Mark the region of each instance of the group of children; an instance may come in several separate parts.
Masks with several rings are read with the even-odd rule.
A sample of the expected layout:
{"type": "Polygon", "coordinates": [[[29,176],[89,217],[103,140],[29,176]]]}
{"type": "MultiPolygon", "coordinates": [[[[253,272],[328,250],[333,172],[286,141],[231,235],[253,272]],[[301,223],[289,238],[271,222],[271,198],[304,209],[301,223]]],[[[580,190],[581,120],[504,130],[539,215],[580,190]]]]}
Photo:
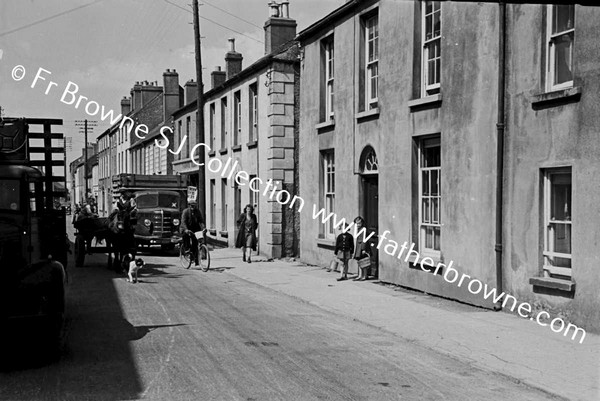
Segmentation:
{"type": "MultiPolygon", "coordinates": [[[[349,261],[353,259],[357,261],[358,269],[358,276],[352,280],[359,281],[363,281],[367,279],[368,271],[370,264],[370,248],[368,244],[364,242],[362,236],[357,236],[355,245],[354,238],[348,231],[344,231],[336,238],[336,243],[334,251],[336,259],[342,265],[341,269],[341,274],[337,281],[347,280],[348,268],[349,261]]],[[[364,226],[365,222],[363,218],[359,216],[354,219],[354,222],[358,231],[364,226]]],[[[326,270],[331,271],[333,266],[331,266],[326,270]]],[[[343,231],[346,227],[342,227],[343,231]]]]}

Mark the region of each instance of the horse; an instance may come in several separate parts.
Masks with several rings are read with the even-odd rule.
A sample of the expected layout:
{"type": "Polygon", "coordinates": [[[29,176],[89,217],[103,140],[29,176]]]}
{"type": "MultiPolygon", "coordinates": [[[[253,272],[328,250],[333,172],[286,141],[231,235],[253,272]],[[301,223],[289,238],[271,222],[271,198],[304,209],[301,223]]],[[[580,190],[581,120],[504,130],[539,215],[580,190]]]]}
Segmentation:
{"type": "Polygon", "coordinates": [[[135,215],[137,211],[133,208],[118,204],[118,208],[111,213],[108,218],[88,217],[78,219],[74,224],[75,228],[78,230],[85,240],[87,253],[90,253],[91,242],[95,238],[97,243],[105,240],[108,256],[108,268],[121,273],[123,269],[122,264],[124,256],[129,253],[135,257],[136,249],[134,235],[134,229],[137,221],[135,215]]]}

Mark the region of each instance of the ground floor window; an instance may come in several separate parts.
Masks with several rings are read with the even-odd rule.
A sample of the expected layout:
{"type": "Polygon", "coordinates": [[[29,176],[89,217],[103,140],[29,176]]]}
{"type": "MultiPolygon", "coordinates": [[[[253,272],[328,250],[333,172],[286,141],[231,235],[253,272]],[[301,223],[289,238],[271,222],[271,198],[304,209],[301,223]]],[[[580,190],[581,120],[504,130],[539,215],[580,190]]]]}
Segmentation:
{"type": "Polygon", "coordinates": [[[226,197],[227,183],[227,179],[222,179],[221,188],[221,230],[223,231],[227,231],[227,201],[226,197]]]}
{"type": "Polygon", "coordinates": [[[209,191],[210,191],[209,195],[210,199],[210,228],[215,229],[216,227],[216,196],[215,192],[216,182],[213,178],[210,181],[210,187],[209,191]]]}
{"type": "Polygon", "coordinates": [[[419,249],[423,255],[438,257],[440,256],[441,242],[441,212],[442,200],[440,188],[441,188],[441,147],[440,136],[424,138],[419,141],[418,163],[419,168],[419,249]]]}
{"type": "MultiPolygon", "coordinates": [[[[320,192],[322,195],[320,203],[325,212],[325,217],[335,212],[335,173],[334,150],[321,151],[320,188],[320,192]]],[[[333,219],[329,219],[324,223],[322,225],[321,232],[324,238],[335,239],[335,229],[333,225],[333,219]]]]}
{"type": "Polygon", "coordinates": [[[549,274],[558,278],[571,278],[571,260],[572,256],[571,245],[572,219],[572,182],[571,167],[566,168],[546,169],[543,172],[544,237],[543,268],[549,274]]]}

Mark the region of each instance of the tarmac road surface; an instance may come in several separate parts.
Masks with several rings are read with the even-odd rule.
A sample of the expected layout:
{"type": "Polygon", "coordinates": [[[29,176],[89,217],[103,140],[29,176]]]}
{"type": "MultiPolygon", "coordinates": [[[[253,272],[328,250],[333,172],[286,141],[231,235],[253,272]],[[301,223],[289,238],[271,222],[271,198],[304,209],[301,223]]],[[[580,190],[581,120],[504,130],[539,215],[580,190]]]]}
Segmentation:
{"type": "MultiPolygon", "coordinates": [[[[0,400],[109,400],[132,399],[167,400],[506,400],[540,400],[555,399],[550,395],[491,372],[487,372],[421,347],[391,334],[246,281],[226,272],[229,268],[243,269],[243,265],[234,266],[225,260],[213,259],[210,272],[180,269],[176,257],[143,256],[147,264],[139,284],[132,284],[104,267],[105,258],[95,254],[87,257],[85,268],[70,268],[67,320],[63,350],[59,360],[52,362],[36,361],[35,341],[21,341],[10,346],[19,356],[19,363],[0,371],[0,400]]],[[[42,333],[31,333],[34,338],[42,333]]]]}

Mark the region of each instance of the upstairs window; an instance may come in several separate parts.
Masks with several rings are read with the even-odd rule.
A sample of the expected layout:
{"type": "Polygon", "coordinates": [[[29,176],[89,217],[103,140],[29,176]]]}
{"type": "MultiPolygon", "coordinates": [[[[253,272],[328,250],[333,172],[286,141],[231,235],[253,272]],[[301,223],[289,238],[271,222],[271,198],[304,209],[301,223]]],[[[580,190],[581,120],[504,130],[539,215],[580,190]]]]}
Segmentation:
{"type": "Polygon", "coordinates": [[[575,28],[574,13],[574,5],[551,5],[549,8],[547,26],[548,30],[547,73],[548,71],[547,90],[553,90],[567,88],[573,86],[573,48],[575,28]]]}
{"type": "Polygon", "coordinates": [[[257,141],[258,135],[258,94],[257,85],[258,84],[254,83],[249,86],[249,142],[257,141]]]}
{"type": "Polygon", "coordinates": [[[366,46],[365,50],[366,62],[365,66],[366,76],[366,109],[378,108],[378,61],[379,57],[378,46],[379,39],[378,22],[378,16],[375,15],[365,19],[365,42],[366,46]]]}
{"type": "Polygon", "coordinates": [[[228,136],[228,113],[227,98],[225,97],[221,99],[221,149],[226,149],[228,136]]]}
{"type": "Polygon", "coordinates": [[[439,1],[426,1],[424,4],[424,12],[422,12],[422,37],[423,83],[422,95],[427,96],[439,93],[440,89],[441,44],[441,7],[439,1]]]}
{"type": "Polygon", "coordinates": [[[323,50],[324,78],[323,83],[325,96],[323,100],[324,112],[324,120],[329,120],[333,119],[334,115],[334,44],[333,37],[329,37],[323,41],[323,50]]]}
{"type": "Polygon", "coordinates": [[[233,107],[234,119],[233,124],[234,122],[233,141],[233,146],[239,145],[241,136],[241,126],[242,128],[241,119],[242,115],[241,104],[241,93],[242,92],[238,91],[234,93],[234,103],[233,107]]]}
{"type": "Polygon", "coordinates": [[[209,119],[209,146],[212,151],[214,148],[215,122],[215,104],[214,102],[210,104],[209,119]]]}

